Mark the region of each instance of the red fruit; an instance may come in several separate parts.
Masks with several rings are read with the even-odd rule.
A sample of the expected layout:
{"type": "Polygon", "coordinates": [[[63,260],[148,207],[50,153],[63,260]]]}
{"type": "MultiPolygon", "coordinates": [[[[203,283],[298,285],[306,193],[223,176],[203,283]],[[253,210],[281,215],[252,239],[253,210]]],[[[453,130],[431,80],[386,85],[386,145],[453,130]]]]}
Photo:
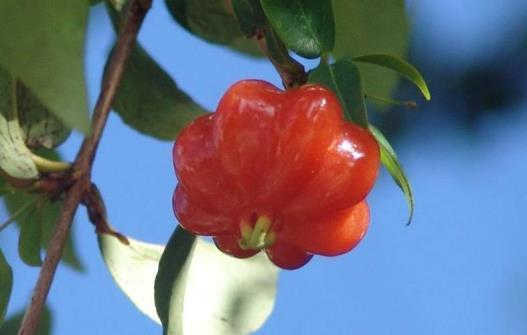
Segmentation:
{"type": "Polygon", "coordinates": [[[271,260],[278,266],[289,269],[301,267],[310,260],[313,254],[332,256],[344,253],[355,247],[365,234],[369,221],[369,209],[364,199],[374,185],[380,162],[378,143],[367,130],[343,120],[342,107],[333,93],[320,85],[306,85],[299,88],[283,91],[263,81],[248,80],[236,83],[225,93],[215,113],[199,117],[182,131],[177,140],[173,151],[174,165],[179,182],[173,201],[175,214],[183,227],[194,234],[213,236],[219,249],[236,257],[249,257],[264,249],[271,260]]]}

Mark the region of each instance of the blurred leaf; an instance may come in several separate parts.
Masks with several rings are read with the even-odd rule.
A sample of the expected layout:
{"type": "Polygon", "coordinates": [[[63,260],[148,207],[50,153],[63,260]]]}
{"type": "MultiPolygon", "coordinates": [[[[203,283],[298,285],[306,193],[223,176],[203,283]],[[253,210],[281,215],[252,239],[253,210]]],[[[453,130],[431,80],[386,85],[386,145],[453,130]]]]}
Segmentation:
{"type": "Polygon", "coordinates": [[[25,179],[32,179],[37,178],[39,174],[37,168],[31,158],[31,153],[25,145],[23,133],[19,125],[17,115],[17,111],[12,101],[16,101],[15,87],[13,85],[14,81],[12,77],[0,67],[0,168],[6,173],[14,178],[25,179]]]}
{"type": "Polygon", "coordinates": [[[124,122],[133,128],[145,134],[164,140],[174,140],[180,130],[198,116],[206,112],[203,108],[191,99],[187,94],[180,90],[172,79],[141,47],[137,46],[131,55],[116,97],[113,104],[113,108],[122,118],[124,122]]]}
{"type": "Polygon", "coordinates": [[[0,21],[2,25],[0,29],[0,63],[5,69],[23,82],[52,112],[69,126],[87,133],[89,129],[89,122],[86,92],[84,81],[84,51],[85,33],[89,4],[87,0],[1,0],[0,5],[0,21]]]}
{"type": "Polygon", "coordinates": [[[259,0],[232,0],[232,6],[237,19],[241,30],[245,36],[249,38],[253,36],[258,28],[262,28],[266,25],[267,21],[259,0]]]}
{"type": "Polygon", "coordinates": [[[346,118],[357,124],[367,128],[368,122],[361,77],[357,68],[350,58],[344,58],[331,65],[321,64],[316,68],[310,72],[308,81],[311,83],[320,83],[332,90],[338,97],[342,104],[346,118]]]}
{"type": "MultiPolygon", "coordinates": [[[[335,22],[336,34],[334,54],[337,58],[350,55],[375,54],[379,53],[403,56],[407,46],[408,24],[403,0],[394,0],[390,1],[380,0],[333,0],[333,11],[335,15],[335,22]]],[[[364,90],[369,94],[385,97],[390,97],[396,83],[397,76],[389,71],[369,64],[360,64],[359,68],[364,80],[364,90]]]]}
{"type": "MultiPolygon", "coordinates": [[[[25,258],[22,253],[36,253],[38,248],[39,259],[40,257],[40,248],[46,249],[52,235],[60,212],[62,201],[51,202],[48,200],[42,202],[38,200],[39,195],[31,194],[20,191],[6,196],[4,198],[6,206],[9,212],[13,213],[23,205],[31,202],[35,202],[35,209],[28,211],[27,215],[23,215],[18,218],[17,222],[21,229],[21,234],[19,238],[19,252],[22,259],[29,265],[36,266],[41,265],[36,260],[35,254],[32,258],[25,258]],[[36,233],[41,232],[37,239],[36,233]],[[30,245],[33,241],[34,245],[30,245]]],[[[65,246],[62,260],[71,267],[79,271],[84,271],[83,265],[80,262],[74,247],[71,233],[65,246]]]]}
{"type": "Polygon", "coordinates": [[[114,279],[118,285],[139,309],[155,321],[161,323],[156,313],[156,304],[165,324],[169,326],[165,334],[189,334],[226,335],[249,334],[261,326],[272,310],[276,289],[277,269],[261,254],[250,259],[241,260],[225,255],[216,249],[214,245],[194,237],[179,228],[172,236],[163,254],[163,246],[145,243],[130,239],[130,245],[124,245],[111,235],[99,235],[99,243],[104,259],[114,279]]]}
{"type": "MultiPolygon", "coordinates": [[[[0,328],[0,334],[5,335],[17,335],[22,322],[23,317],[25,311],[23,310],[18,312],[5,321],[5,322],[0,328]]],[[[52,315],[51,311],[48,306],[45,306],[42,313],[39,324],[38,329],[35,335],[48,335],[52,334],[52,315]]]]}
{"type": "Polygon", "coordinates": [[[5,258],[1,249],[0,250],[0,328],[1,328],[7,309],[11,294],[13,283],[13,274],[12,269],[5,258]]]}
{"type": "Polygon", "coordinates": [[[296,53],[307,58],[315,58],[324,53],[332,50],[335,42],[335,32],[334,19],[330,0],[261,0],[261,4],[271,25],[286,46],[296,53]]]}
{"type": "Polygon", "coordinates": [[[6,183],[1,174],[0,176],[0,197],[4,195],[4,194],[8,192],[8,188],[6,183]]]}
{"type": "MultiPolygon", "coordinates": [[[[20,226],[20,231],[18,247],[19,255],[23,262],[30,266],[40,266],[42,263],[41,254],[41,243],[43,224],[41,215],[32,215],[30,214],[34,211],[39,211],[40,207],[45,204],[38,199],[31,199],[29,203],[33,204],[32,208],[28,208],[26,212],[16,219],[20,226]],[[27,220],[23,219],[25,215],[30,215],[31,219],[27,220]]],[[[13,200],[14,195],[6,197],[6,202],[8,203],[13,200]]]]}
{"type": "Polygon", "coordinates": [[[414,201],[411,186],[408,180],[393,148],[380,130],[370,124],[369,128],[372,133],[379,143],[381,151],[381,160],[383,164],[387,169],[396,183],[404,193],[409,209],[409,216],[407,224],[410,224],[414,213],[414,201]]]}
{"type": "Polygon", "coordinates": [[[255,42],[246,38],[242,32],[236,19],[233,9],[228,6],[229,1],[221,0],[164,0],[169,11],[177,22],[188,31],[205,40],[212,43],[224,45],[233,48],[238,51],[254,56],[262,56],[255,42]]]}
{"type": "Polygon", "coordinates": [[[356,62],[361,62],[374,64],[388,68],[397,72],[405,77],[416,85],[424,96],[426,100],[430,100],[431,96],[428,88],[426,83],[424,79],[417,69],[412,65],[404,60],[396,56],[384,54],[373,54],[369,55],[365,55],[352,59],[356,62]]]}

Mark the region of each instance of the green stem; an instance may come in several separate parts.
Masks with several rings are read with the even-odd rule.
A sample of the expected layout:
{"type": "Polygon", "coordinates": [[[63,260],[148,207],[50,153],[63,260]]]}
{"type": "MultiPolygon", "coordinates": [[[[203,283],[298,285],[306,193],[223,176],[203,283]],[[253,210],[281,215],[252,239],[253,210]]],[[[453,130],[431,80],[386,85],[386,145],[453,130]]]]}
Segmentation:
{"type": "Polygon", "coordinates": [[[31,156],[32,160],[35,164],[39,172],[61,172],[69,169],[71,166],[69,163],[63,162],[50,160],[32,153],[31,156]]]}

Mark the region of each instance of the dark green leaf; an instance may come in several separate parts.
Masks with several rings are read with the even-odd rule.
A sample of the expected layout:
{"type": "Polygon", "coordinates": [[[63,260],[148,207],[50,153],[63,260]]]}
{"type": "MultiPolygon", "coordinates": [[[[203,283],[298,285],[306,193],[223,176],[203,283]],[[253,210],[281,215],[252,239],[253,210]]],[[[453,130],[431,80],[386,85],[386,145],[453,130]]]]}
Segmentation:
{"type": "Polygon", "coordinates": [[[16,113],[22,133],[24,141],[27,146],[34,148],[44,147],[45,148],[52,148],[58,146],[67,138],[71,131],[41,103],[39,99],[34,96],[27,87],[10,75],[5,70],[0,67],[0,88],[0,100],[4,100],[0,104],[5,111],[10,110],[16,113]]]}
{"type": "MultiPolygon", "coordinates": [[[[337,58],[346,56],[379,53],[403,56],[406,50],[408,30],[408,24],[405,12],[404,0],[332,0],[335,17],[336,37],[334,54],[337,58]]],[[[361,64],[359,68],[364,80],[364,90],[369,94],[384,97],[389,97],[396,83],[397,76],[389,71],[369,64],[361,64]]]]}
{"type": "Polygon", "coordinates": [[[172,237],[166,249],[162,246],[129,239],[130,245],[125,245],[113,236],[100,234],[98,241],[106,265],[117,284],[136,306],[140,310],[155,321],[161,323],[157,313],[161,314],[165,324],[169,324],[164,334],[190,335],[197,334],[232,335],[243,335],[251,333],[259,329],[272,311],[276,290],[277,268],[271,264],[263,254],[247,259],[237,259],[219,252],[215,246],[178,229],[172,237]]]}
{"type": "Polygon", "coordinates": [[[335,30],[333,12],[330,0],[261,0],[262,6],[273,28],[284,42],[286,46],[296,53],[307,58],[314,58],[319,57],[322,53],[332,51],[335,41],[335,30]]]}
{"type": "Polygon", "coordinates": [[[113,108],[122,118],[124,122],[133,128],[145,134],[164,140],[174,140],[179,131],[198,116],[207,112],[186,94],[178,88],[176,84],[164,70],[138,45],[131,55],[124,74],[123,80],[114,101],[113,108]]]}
{"type": "MultiPolygon", "coordinates": [[[[142,47],[138,44],[131,54],[123,76],[122,82],[119,88],[113,104],[114,109],[129,126],[147,135],[164,140],[174,140],[180,130],[198,116],[207,112],[184,92],[179,89],[174,81],[142,47]]],[[[114,28],[118,30],[119,13],[120,9],[107,6],[114,28]]]]}
{"type": "Polygon", "coordinates": [[[33,179],[39,176],[37,168],[33,162],[31,157],[31,153],[24,143],[24,134],[19,124],[16,100],[15,79],[6,72],[0,66],[0,168],[11,177],[22,179],[33,179]]]}
{"type": "MultiPolygon", "coordinates": [[[[29,203],[33,203],[32,208],[28,208],[26,212],[17,218],[17,222],[20,223],[20,231],[18,247],[19,255],[23,262],[30,266],[39,266],[42,264],[41,253],[41,243],[43,226],[42,217],[38,215],[41,210],[44,203],[38,200],[41,199],[31,199],[29,203]],[[31,216],[31,219],[27,220],[25,218],[26,215],[31,216]],[[35,211],[37,215],[30,215],[35,211]]],[[[16,195],[12,195],[5,198],[8,205],[16,195]]]]}
{"type": "Polygon", "coordinates": [[[18,79],[22,81],[49,109],[53,113],[68,125],[88,133],[89,125],[86,91],[84,81],[84,52],[85,32],[89,7],[89,2],[85,0],[1,0],[0,5],[0,21],[2,25],[0,32],[0,64],[18,79]]]}
{"type": "Polygon", "coordinates": [[[255,35],[256,31],[261,28],[265,26],[267,21],[259,0],[232,0],[232,5],[241,30],[245,36],[249,38],[255,35]]]}
{"type": "Polygon", "coordinates": [[[4,194],[8,192],[8,187],[5,180],[1,174],[0,176],[0,197],[4,195],[4,194]]]}
{"type": "Polygon", "coordinates": [[[192,257],[192,252],[195,245],[196,237],[178,226],[172,235],[159,261],[159,269],[155,279],[154,294],[157,313],[163,326],[163,332],[165,335],[172,334],[184,334],[183,315],[183,308],[185,295],[185,291],[192,257]]]}
{"type": "Polygon", "coordinates": [[[407,201],[409,212],[408,225],[411,222],[414,210],[414,203],[412,190],[409,182],[394,150],[381,131],[372,125],[370,125],[369,129],[378,141],[381,151],[381,160],[383,164],[387,169],[397,184],[403,192],[407,201]]]}
{"type": "Polygon", "coordinates": [[[26,145],[32,148],[37,148],[42,147],[50,149],[56,147],[64,142],[67,138],[71,131],[56,117],[22,84],[18,81],[17,88],[18,116],[23,133],[26,145]]]}
{"type": "MultiPolygon", "coordinates": [[[[5,322],[0,328],[0,334],[5,335],[17,335],[22,322],[23,317],[25,311],[23,310],[8,318],[5,322]]],[[[48,335],[52,334],[52,315],[51,311],[47,305],[43,310],[39,323],[38,329],[35,335],[48,335]]]]}
{"type": "Polygon", "coordinates": [[[343,106],[346,117],[351,121],[366,128],[368,127],[368,122],[360,73],[350,58],[344,58],[333,64],[321,64],[309,74],[309,83],[320,83],[334,91],[339,98],[343,106]]]}
{"type": "MultiPolygon", "coordinates": [[[[19,240],[19,250],[21,258],[29,265],[35,266],[40,265],[36,260],[37,254],[40,259],[40,248],[45,249],[49,243],[57,221],[62,203],[61,201],[51,202],[48,200],[40,200],[37,195],[20,191],[4,196],[6,206],[11,214],[16,212],[20,208],[26,204],[31,203],[35,204],[33,209],[28,210],[27,215],[20,216],[17,221],[21,229],[21,234],[19,240]],[[31,254],[33,258],[27,258],[31,254]],[[41,232],[37,237],[37,232],[41,232]]],[[[78,271],[83,271],[83,267],[79,260],[70,235],[67,241],[63,255],[63,261],[78,271]]]]}
{"type": "Polygon", "coordinates": [[[233,9],[229,7],[230,2],[223,0],[164,0],[169,11],[177,22],[188,31],[211,43],[219,44],[227,46],[244,53],[254,56],[262,56],[255,42],[246,38],[242,32],[236,19],[233,9]]]}
{"type": "Polygon", "coordinates": [[[353,59],[354,61],[374,64],[388,68],[397,72],[405,77],[416,85],[424,96],[426,100],[430,100],[431,96],[429,90],[425,81],[423,77],[415,67],[404,60],[396,56],[384,54],[373,54],[369,55],[364,55],[353,59]]]}
{"type": "Polygon", "coordinates": [[[13,283],[13,273],[11,268],[4,256],[2,251],[0,248],[0,328],[1,328],[7,309],[11,294],[13,283]]]}

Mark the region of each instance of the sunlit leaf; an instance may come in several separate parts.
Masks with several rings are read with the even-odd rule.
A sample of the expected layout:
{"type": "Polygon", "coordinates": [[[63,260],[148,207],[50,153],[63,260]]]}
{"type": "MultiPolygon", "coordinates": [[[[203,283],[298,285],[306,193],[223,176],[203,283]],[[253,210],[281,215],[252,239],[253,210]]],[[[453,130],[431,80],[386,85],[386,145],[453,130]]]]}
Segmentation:
{"type": "Polygon", "coordinates": [[[364,127],[368,127],[368,122],[361,77],[359,71],[350,58],[344,58],[333,64],[321,64],[309,73],[309,82],[322,84],[333,91],[339,98],[343,106],[346,117],[355,123],[364,127]]]}
{"type": "Polygon", "coordinates": [[[224,255],[211,244],[200,239],[196,239],[190,234],[179,230],[172,236],[162,260],[159,264],[164,250],[163,246],[145,243],[130,239],[130,245],[125,245],[111,235],[99,235],[100,248],[107,266],[117,284],[140,310],[157,322],[161,323],[156,311],[156,304],[154,300],[154,286],[158,300],[165,295],[164,307],[159,306],[167,327],[164,334],[191,335],[196,334],[219,335],[237,335],[248,334],[259,328],[269,315],[273,307],[276,289],[277,269],[262,255],[243,260],[224,255]]]}
{"type": "Polygon", "coordinates": [[[13,273],[11,268],[4,256],[2,251],[0,248],[0,328],[1,328],[7,309],[11,294],[13,283],[13,273]]]}
{"type": "MultiPolygon", "coordinates": [[[[356,56],[366,54],[390,54],[398,56],[404,56],[407,45],[409,27],[405,11],[405,4],[403,0],[332,0],[336,32],[334,55],[338,58],[352,55],[356,56]]],[[[366,93],[382,97],[390,97],[396,83],[397,76],[390,71],[370,64],[360,64],[359,66],[364,82],[363,86],[366,93]]]]}
{"type": "Polygon", "coordinates": [[[335,32],[334,19],[330,0],[261,0],[262,6],[270,23],[286,46],[296,53],[307,58],[315,58],[324,53],[332,50],[335,42],[335,32]]]}
{"type": "Polygon", "coordinates": [[[387,169],[404,194],[409,208],[409,213],[408,224],[410,224],[414,213],[414,201],[411,186],[393,148],[380,130],[372,125],[370,125],[369,129],[377,140],[380,146],[381,152],[381,159],[382,163],[387,169]]]}
{"type": "Polygon", "coordinates": [[[385,67],[392,70],[397,72],[405,77],[416,85],[424,96],[426,100],[430,100],[431,96],[427,85],[424,79],[417,69],[412,65],[404,60],[396,56],[384,54],[373,54],[369,55],[365,55],[352,59],[356,62],[361,62],[374,64],[385,67]]]}
{"type": "Polygon", "coordinates": [[[69,126],[85,132],[89,131],[89,120],[87,108],[87,100],[84,79],[84,46],[89,4],[88,0],[1,0],[0,5],[0,65],[27,86],[49,110],[69,126]]]}

